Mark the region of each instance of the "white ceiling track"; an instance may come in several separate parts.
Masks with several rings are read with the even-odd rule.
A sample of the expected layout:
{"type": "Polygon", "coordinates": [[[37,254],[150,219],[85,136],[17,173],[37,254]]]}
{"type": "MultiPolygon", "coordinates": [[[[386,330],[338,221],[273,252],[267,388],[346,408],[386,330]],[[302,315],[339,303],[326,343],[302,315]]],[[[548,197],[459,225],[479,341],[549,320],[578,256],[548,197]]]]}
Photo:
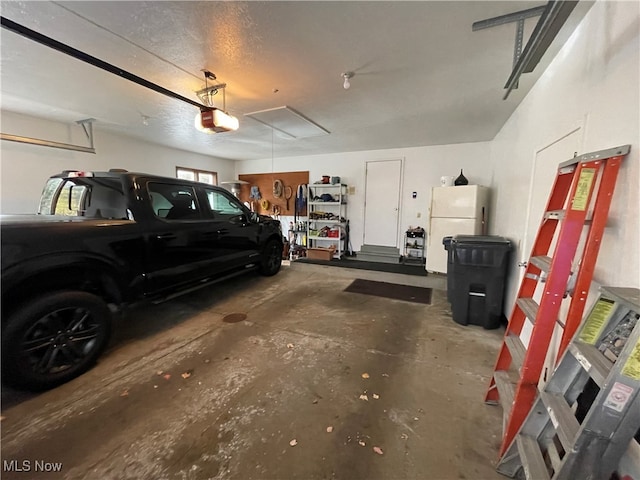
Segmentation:
{"type": "Polygon", "coordinates": [[[513,22],[517,22],[516,35],[513,58],[513,70],[504,87],[507,91],[502,100],[507,99],[511,91],[518,87],[518,81],[522,73],[531,73],[534,69],[576,6],[579,0],[553,0],[544,5],[480,21],[474,22],[472,26],[472,32],[513,22]],[[524,23],[526,19],[535,16],[540,16],[538,21],[527,43],[523,48],[523,41],[524,23]]]}
{"type": "Polygon", "coordinates": [[[93,131],[92,125],[95,120],[96,119],[90,118],[75,122],[82,127],[90,143],[89,147],[46,140],[9,134],[0,133],[0,139],[15,142],[61,149],[95,154],[93,131]]]}

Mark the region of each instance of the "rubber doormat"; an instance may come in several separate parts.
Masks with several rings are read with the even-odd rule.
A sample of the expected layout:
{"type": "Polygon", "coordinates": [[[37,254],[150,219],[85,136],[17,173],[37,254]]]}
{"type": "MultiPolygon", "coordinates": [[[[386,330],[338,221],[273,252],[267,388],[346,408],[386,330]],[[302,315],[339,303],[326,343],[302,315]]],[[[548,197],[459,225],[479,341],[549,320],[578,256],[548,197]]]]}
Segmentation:
{"type": "Polygon", "coordinates": [[[396,284],[385,282],[373,281],[361,279],[355,279],[344,291],[400,300],[417,303],[427,304],[431,304],[432,290],[431,288],[413,286],[396,284]]]}

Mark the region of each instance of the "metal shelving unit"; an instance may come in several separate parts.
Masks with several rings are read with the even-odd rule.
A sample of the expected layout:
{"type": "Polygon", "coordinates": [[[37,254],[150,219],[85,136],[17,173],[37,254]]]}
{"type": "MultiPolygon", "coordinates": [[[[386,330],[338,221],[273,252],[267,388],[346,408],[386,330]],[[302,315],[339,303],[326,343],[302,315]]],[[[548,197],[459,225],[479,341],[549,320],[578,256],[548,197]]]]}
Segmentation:
{"type": "Polygon", "coordinates": [[[418,230],[406,230],[404,237],[404,253],[402,259],[402,263],[407,264],[423,264],[425,259],[425,233],[423,229],[418,230]]]}
{"type": "Polygon", "coordinates": [[[307,248],[329,248],[335,246],[334,258],[340,258],[344,255],[347,223],[346,215],[347,201],[347,184],[308,184],[309,193],[308,210],[307,248]]]}

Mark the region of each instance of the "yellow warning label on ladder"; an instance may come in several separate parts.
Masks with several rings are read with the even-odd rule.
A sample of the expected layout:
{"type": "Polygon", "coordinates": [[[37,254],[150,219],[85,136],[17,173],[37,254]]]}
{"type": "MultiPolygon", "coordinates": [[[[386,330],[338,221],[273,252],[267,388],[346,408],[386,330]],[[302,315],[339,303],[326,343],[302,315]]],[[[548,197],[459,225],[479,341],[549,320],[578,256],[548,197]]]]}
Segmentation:
{"type": "Polygon", "coordinates": [[[640,382],[640,343],[637,343],[634,348],[623,368],[622,374],[635,380],[640,382]]]}
{"type": "Polygon", "coordinates": [[[581,171],[572,205],[572,210],[583,211],[587,209],[590,190],[596,173],[596,169],[590,168],[586,168],[581,171]]]}
{"type": "Polygon", "coordinates": [[[597,302],[586,321],[585,325],[580,334],[579,339],[583,342],[589,344],[594,345],[601,333],[604,326],[607,322],[613,310],[615,303],[612,301],[607,299],[601,298],[597,302]]]}

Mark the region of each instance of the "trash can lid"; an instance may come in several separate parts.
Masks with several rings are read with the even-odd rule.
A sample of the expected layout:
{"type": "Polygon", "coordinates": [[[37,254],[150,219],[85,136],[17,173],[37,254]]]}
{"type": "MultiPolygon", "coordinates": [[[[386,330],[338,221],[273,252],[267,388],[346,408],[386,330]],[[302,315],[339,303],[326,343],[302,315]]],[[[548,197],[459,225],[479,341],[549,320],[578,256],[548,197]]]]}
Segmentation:
{"type": "Polygon", "coordinates": [[[477,245],[489,247],[494,246],[500,246],[510,248],[511,246],[511,241],[505,237],[493,235],[455,235],[451,241],[453,244],[470,245],[477,245]]]}

